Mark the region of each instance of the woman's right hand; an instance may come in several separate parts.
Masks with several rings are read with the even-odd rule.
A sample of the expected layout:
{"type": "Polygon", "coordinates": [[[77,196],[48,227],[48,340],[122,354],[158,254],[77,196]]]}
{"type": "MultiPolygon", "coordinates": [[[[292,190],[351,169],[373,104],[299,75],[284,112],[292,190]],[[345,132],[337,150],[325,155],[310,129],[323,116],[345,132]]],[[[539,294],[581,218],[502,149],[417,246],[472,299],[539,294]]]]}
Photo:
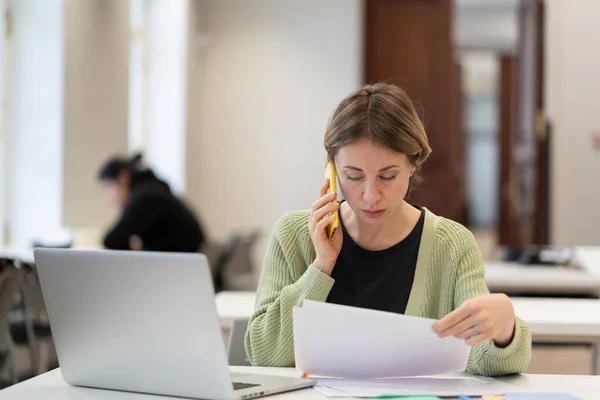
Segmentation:
{"type": "Polygon", "coordinates": [[[309,230],[312,242],[316,252],[316,256],[313,265],[325,274],[330,275],[336,262],[342,246],[343,237],[341,228],[336,229],[334,233],[334,239],[330,240],[327,236],[326,231],[326,226],[334,221],[335,217],[339,210],[340,204],[336,199],[338,193],[327,193],[329,186],[329,179],[326,179],[325,184],[321,187],[318,199],[312,204],[312,212],[309,221],[309,230]]]}

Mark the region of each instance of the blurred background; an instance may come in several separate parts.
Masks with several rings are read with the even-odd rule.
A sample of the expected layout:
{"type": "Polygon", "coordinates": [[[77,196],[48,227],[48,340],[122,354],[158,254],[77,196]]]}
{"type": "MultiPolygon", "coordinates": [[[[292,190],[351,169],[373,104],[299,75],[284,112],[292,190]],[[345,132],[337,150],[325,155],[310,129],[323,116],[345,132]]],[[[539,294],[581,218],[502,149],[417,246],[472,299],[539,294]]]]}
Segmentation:
{"type": "Polygon", "coordinates": [[[600,245],[597,225],[600,220],[600,129],[600,2],[590,0],[158,0],[0,0],[0,46],[0,247],[7,258],[26,253],[34,246],[102,247],[102,236],[118,215],[108,206],[97,178],[99,168],[110,156],[143,153],[145,162],[199,216],[207,237],[207,247],[221,290],[254,290],[269,233],[278,217],[287,210],[309,209],[322,183],[325,157],[323,135],[330,114],[341,99],[365,83],[386,81],[401,85],[418,105],[434,152],[423,168],[424,181],[411,201],[466,225],[474,232],[486,260],[506,259],[525,248],[558,248],[600,245]],[[234,257],[237,264],[223,272],[234,257]]]}

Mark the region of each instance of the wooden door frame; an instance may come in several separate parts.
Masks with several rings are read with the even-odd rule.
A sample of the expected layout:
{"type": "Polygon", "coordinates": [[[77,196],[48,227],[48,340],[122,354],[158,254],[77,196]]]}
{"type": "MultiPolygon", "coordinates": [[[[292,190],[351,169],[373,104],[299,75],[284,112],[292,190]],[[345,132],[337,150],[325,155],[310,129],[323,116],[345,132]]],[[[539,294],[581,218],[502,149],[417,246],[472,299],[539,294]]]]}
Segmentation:
{"type": "Polygon", "coordinates": [[[460,124],[461,97],[458,85],[459,79],[452,40],[452,0],[370,0],[364,3],[364,45],[365,49],[364,64],[364,82],[371,83],[383,81],[399,85],[405,90],[414,102],[424,124],[433,153],[424,164],[421,172],[424,182],[410,197],[410,201],[425,207],[440,215],[464,223],[466,199],[464,175],[464,140],[460,124]]]}
{"type": "MultiPolygon", "coordinates": [[[[500,163],[498,240],[501,246],[518,247],[549,244],[550,235],[549,230],[549,144],[548,127],[544,117],[544,61],[545,41],[544,28],[545,6],[544,1],[522,0],[522,13],[526,12],[530,13],[526,18],[534,18],[535,27],[531,27],[532,20],[526,21],[524,14],[520,15],[521,42],[515,55],[501,55],[500,92],[500,136],[499,157],[500,163]],[[528,158],[524,163],[522,158],[517,162],[523,137],[524,131],[533,136],[525,138],[532,141],[528,158]],[[533,73],[535,81],[532,93],[527,93],[529,98],[523,98],[523,84],[529,82],[527,77],[523,78],[523,73],[533,73]],[[524,52],[530,51],[534,39],[535,52],[534,67],[523,65],[524,52]],[[533,182],[529,196],[523,196],[524,184],[528,183],[523,177],[523,172],[528,172],[533,182]],[[534,113],[523,113],[522,101],[534,101],[534,113]],[[525,30],[536,36],[524,44],[522,35],[525,30]]],[[[529,52],[525,56],[533,56],[529,52]]]]}
{"type": "Polygon", "coordinates": [[[536,198],[536,211],[537,215],[535,219],[534,234],[534,240],[536,244],[545,245],[549,245],[551,236],[550,227],[550,144],[550,126],[545,115],[545,62],[544,64],[546,47],[545,42],[545,23],[546,19],[545,4],[543,0],[537,2],[537,68],[536,95],[538,115],[536,123],[536,129],[538,141],[537,145],[536,198]]]}
{"type": "Polygon", "coordinates": [[[497,233],[498,237],[498,243],[503,246],[518,247],[516,227],[517,218],[514,212],[516,206],[511,203],[516,189],[514,183],[511,157],[513,145],[514,132],[516,125],[515,121],[516,107],[515,101],[516,95],[516,56],[512,54],[501,54],[499,62],[500,66],[499,83],[498,119],[499,123],[498,142],[499,162],[498,217],[497,233]]]}

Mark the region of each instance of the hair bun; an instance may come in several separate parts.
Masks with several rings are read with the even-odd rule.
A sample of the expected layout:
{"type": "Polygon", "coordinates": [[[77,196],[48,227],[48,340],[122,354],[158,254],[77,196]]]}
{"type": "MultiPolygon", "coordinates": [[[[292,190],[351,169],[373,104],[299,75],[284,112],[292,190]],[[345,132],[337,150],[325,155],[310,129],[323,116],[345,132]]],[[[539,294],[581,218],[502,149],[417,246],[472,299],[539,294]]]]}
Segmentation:
{"type": "Polygon", "coordinates": [[[131,157],[130,161],[131,165],[137,165],[141,163],[143,158],[143,155],[140,151],[139,153],[136,153],[131,157]]]}

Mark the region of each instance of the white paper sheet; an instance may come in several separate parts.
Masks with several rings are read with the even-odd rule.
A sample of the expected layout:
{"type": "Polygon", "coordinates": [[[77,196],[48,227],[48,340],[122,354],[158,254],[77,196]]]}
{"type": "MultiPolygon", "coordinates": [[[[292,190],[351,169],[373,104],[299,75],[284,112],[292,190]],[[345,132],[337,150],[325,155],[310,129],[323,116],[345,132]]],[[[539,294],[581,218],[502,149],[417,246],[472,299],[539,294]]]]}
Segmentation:
{"type": "Polygon", "coordinates": [[[456,377],[414,377],[410,378],[359,381],[355,380],[333,379],[319,379],[315,388],[327,397],[359,397],[363,398],[387,396],[416,396],[420,395],[441,396],[457,396],[464,395],[471,396],[494,395],[502,395],[508,392],[523,391],[523,389],[488,378],[456,377]]]}
{"type": "Polygon", "coordinates": [[[304,373],[321,376],[352,378],[382,378],[431,375],[465,371],[470,349],[463,341],[455,338],[440,339],[431,329],[435,320],[306,300],[301,307],[294,307],[293,312],[295,359],[297,369],[304,373]]]}

